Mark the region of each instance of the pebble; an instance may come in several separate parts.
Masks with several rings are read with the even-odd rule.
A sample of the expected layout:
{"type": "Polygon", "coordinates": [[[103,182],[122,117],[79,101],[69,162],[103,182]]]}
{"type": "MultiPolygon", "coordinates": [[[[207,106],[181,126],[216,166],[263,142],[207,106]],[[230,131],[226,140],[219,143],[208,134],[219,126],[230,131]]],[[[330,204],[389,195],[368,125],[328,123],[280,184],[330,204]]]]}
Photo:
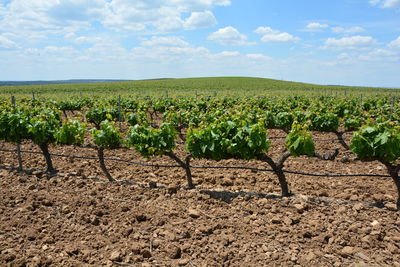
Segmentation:
{"type": "Polygon", "coordinates": [[[375,228],[379,227],[380,224],[379,221],[375,220],[371,223],[371,227],[372,226],[375,228]]]}
{"type": "Polygon", "coordinates": [[[355,249],[354,248],[349,246],[345,246],[341,251],[340,254],[343,256],[348,256],[353,254],[355,249]]]}
{"type": "Polygon", "coordinates": [[[181,259],[178,261],[178,265],[181,266],[187,266],[189,264],[190,260],[188,259],[181,259]]]}
{"type": "Polygon", "coordinates": [[[307,209],[307,205],[306,205],[302,203],[298,204],[294,204],[293,206],[297,211],[298,213],[302,213],[307,209]]]}
{"type": "Polygon", "coordinates": [[[193,218],[199,218],[200,216],[200,212],[194,209],[190,209],[192,208],[188,209],[188,215],[193,218]]]}
{"type": "Polygon", "coordinates": [[[358,211],[365,209],[364,208],[364,206],[362,204],[358,203],[359,204],[355,204],[353,207],[353,210],[358,211]]]}
{"type": "Polygon", "coordinates": [[[170,259],[177,259],[181,258],[182,252],[181,248],[173,245],[167,248],[167,254],[170,259]]]}
{"type": "Polygon", "coordinates": [[[142,249],[142,254],[143,258],[151,258],[152,256],[151,252],[149,250],[145,249],[143,251],[142,249]]]}
{"type": "Polygon", "coordinates": [[[114,261],[118,262],[122,260],[122,259],[120,251],[113,251],[111,254],[109,259],[112,261],[114,261]]]}
{"type": "Polygon", "coordinates": [[[359,252],[355,254],[355,256],[361,259],[368,261],[370,261],[370,258],[364,254],[360,252],[359,252]]]}
{"type": "Polygon", "coordinates": [[[274,217],[271,219],[271,223],[274,224],[281,224],[282,223],[282,219],[278,217],[274,217]]]}
{"type": "Polygon", "coordinates": [[[232,186],[234,184],[232,180],[233,179],[228,178],[224,178],[222,179],[220,184],[223,186],[232,186]]]}
{"type": "Polygon", "coordinates": [[[385,206],[388,210],[395,211],[397,211],[397,205],[394,203],[386,203],[385,206]]]}

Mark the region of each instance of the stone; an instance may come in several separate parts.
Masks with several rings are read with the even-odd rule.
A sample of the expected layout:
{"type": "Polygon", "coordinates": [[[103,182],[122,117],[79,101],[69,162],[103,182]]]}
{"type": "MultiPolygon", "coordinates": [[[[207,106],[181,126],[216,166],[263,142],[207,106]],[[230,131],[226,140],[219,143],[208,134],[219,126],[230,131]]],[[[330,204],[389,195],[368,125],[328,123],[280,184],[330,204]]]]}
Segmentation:
{"type": "Polygon", "coordinates": [[[380,225],[379,221],[375,220],[371,223],[371,227],[372,226],[375,228],[379,227],[380,225]]]}
{"type": "Polygon", "coordinates": [[[171,186],[167,188],[167,190],[168,194],[173,195],[173,194],[177,194],[178,190],[179,189],[175,186],[171,186]]]}
{"type": "Polygon", "coordinates": [[[349,163],[350,162],[350,158],[347,156],[343,156],[340,161],[343,163],[349,163]]]}
{"type": "Polygon", "coordinates": [[[14,249],[6,249],[6,250],[1,251],[2,257],[6,262],[10,262],[16,259],[16,251],[15,253],[14,249]]]}
{"type": "Polygon", "coordinates": [[[188,259],[181,259],[178,261],[178,265],[181,266],[187,266],[189,264],[190,260],[188,259]]]}
{"type": "Polygon", "coordinates": [[[395,211],[397,211],[397,205],[394,203],[386,203],[385,206],[388,210],[395,211]]]}
{"type": "Polygon", "coordinates": [[[111,254],[109,259],[112,261],[118,262],[122,261],[122,259],[121,252],[119,251],[113,251],[111,254]]]}
{"type": "Polygon", "coordinates": [[[167,253],[168,257],[171,259],[177,259],[181,258],[182,252],[181,248],[177,246],[173,245],[169,247],[168,246],[167,253]]]}
{"type": "Polygon", "coordinates": [[[199,218],[201,216],[200,212],[194,209],[190,209],[192,208],[188,209],[188,215],[193,218],[199,218]]]}
{"type": "Polygon", "coordinates": [[[278,217],[274,217],[271,219],[271,223],[274,224],[281,224],[282,223],[282,219],[278,217]]]}
{"type": "Polygon", "coordinates": [[[143,249],[141,253],[143,257],[144,258],[151,258],[152,256],[151,252],[149,250],[145,249],[144,250],[143,249]]]}
{"type": "Polygon", "coordinates": [[[302,213],[306,210],[308,209],[307,205],[303,203],[298,203],[300,204],[294,204],[293,206],[297,211],[298,213],[302,213]]]}
{"type": "Polygon", "coordinates": [[[22,183],[26,183],[27,181],[28,180],[24,177],[20,177],[18,180],[18,182],[22,183]]]}
{"type": "Polygon", "coordinates": [[[349,246],[344,246],[346,247],[343,247],[340,253],[343,256],[349,256],[353,254],[354,254],[355,249],[354,248],[349,246]]]}
{"type": "Polygon", "coordinates": [[[314,252],[310,252],[306,255],[303,255],[302,258],[302,260],[306,262],[310,262],[315,259],[316,259],[317,256],[316,255],[314,252]]]}
{"type": "Polygon", "coordinates": [[[29,185],[27,189],[30,190],[35,190],[36,188],[37,187],[33,184],[29,185]]]}
{"type": "Polygon", "coordinates": [[[92,217],[91,215],[90,222],[91,224],[95,226],[98,226],[100,223],[100,221],[98,217],[93,215],[92,217]]]}
{"type": "Polygon", "coordinates": [[[366,261],[370,261],[370,258],[364,254],[360,252],[357,253],[356,252],[354,256],[364,260],[366,261]]]}
{"type": "Polygon", "coordinates": [[[362,204],[358,203],[359,204],[355,204],[353,207],[353,210],[358,211],[365,209],[364,208],[364,206],[362,204]]]}
{"type": "Polygon", "coordinates": [[[234,184],[232,180],[233,179],[228,178],[224,178],[222,179],[220,184],[223,186],[232,186],[234,184]]]}
{"type": "Polygon", "coordinates": [[[344,206],[341,207],[337,209],[337,213],[340,214],[345,213],[347,210],[348,209],[344,206]]]}
{"type": "Polygon", "coordinates": [[[293,220],[291,218],[287,217],[283,219],[284,224],[287,225],[292,225],[293,224],[293,220]]]}
{"type": "Polygon", "coordinates": [[[136,220],[139,222],[143,222],[148,220],[148,219],[145,215],[141,214],[137,214],[139,215],[136,215],[136,220]]]}

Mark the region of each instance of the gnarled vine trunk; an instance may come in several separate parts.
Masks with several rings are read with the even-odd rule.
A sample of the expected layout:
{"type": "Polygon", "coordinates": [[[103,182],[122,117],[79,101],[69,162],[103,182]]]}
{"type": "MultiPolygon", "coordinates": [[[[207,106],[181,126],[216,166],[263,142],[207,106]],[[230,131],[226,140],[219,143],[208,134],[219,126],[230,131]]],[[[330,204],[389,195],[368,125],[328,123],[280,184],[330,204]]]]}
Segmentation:
{"type": "Polygon", "coordinates": [[[177,162],[181,167],[185,169],[187,182],[189,190],[190,189],[194,189],[195,187],[195,185],[193,183],[191,171],[190,167],[190,163],[191,155],[186,156],[185,161],[186,162],[184,162],[172,152],[167,152],[165,154],[177,162]]]}
{"type": "Polygon", "coordinates": [[[103,172],[103,173],[110,182],[115,182],[117,181],[113,178],[112,177],[108,171],[108,170],[105,164],[104,157],[104,148],[100,147],[97,147],[98,156],[99,160],[100,167],[103,172]]]}
{"type": "Polygon", "coordinates": [[[345,131],[336,131],[333,133],[335,133],[337,137],[339,142],[343,147],[344,148],[347,150],[351,149],[350,148],[349,146],[344,139],[344,137],[343,137],[345,133],[345,131]]]}
{"type": "Polygon", "coordinates": [[[268,156],[264,154],[258,155],[258,159],[269,164],[272,169],[273,169],[275,174],[277,175],[278,179],[281,189],[281,196],[283,197],[287,197],[291,195],[286,178],[285,174],[282,169],[283,169],[284,163],[289,157],[291,152],[287,151],[281,155],[279,159],[278,159],[276,163],[273,159],[268,156]]]}
{"type": "Polygon", "coordinates": [[[40,149],[41,149],[45,159],[47,167],[46,172],[52,174],[57,172],[54,168],[52,162],[51,156],[48,149],[48,144],[46,143],[41,143],[43,144],[39,144],[40,149]]]}
{"type": "MultiPolygon", "coordinates": [[[[281,187],[281,193],[282,197],[286,197],[292,195],[292,194],[289,190],[288,185],[285,174],[283,170],[284,164],[285,162],[291,155],[289,151],[286,151],[280,156],[276,162],[271,158],[268,156],[264,154],[258,155],[258,159],[269,164],[269,166],[273,169],[275,174],[277,175],[279,183],[281,187]]],[[[325,154],[314,153],[313,157],[315,157],[322,160],[334,160],[338,154],[340,149],[336,148],[334,152],[324,155],[325,154]]]]}

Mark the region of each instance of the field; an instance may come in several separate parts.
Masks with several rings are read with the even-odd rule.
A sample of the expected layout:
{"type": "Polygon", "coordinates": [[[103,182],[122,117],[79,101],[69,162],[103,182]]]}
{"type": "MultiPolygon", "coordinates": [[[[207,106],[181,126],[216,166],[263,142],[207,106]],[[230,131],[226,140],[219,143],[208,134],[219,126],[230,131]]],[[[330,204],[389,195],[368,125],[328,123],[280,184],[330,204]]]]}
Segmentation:
{"type": "Polygon", "coordinates": [[[40,87],[6,88],[3,93],[17,96],[16,108],[5,97],[0,115],[0,266],[348,266],[400,266],[400,233],[399,190],[394,183],[399,171],[400,144],[398,92],[385,89],[326,87],[249,78],[196,79],[145,81],[113,84],[113,96],[98,97],[110,89],[81,85],[82,95],[70,87],[46,87],[32,100],[32,94],[40,87]],[[146,99],[128,98],[141,92],[145,95],[160,97],[146,99]],[[17,158],[16,143],[22,150],[22,162],[17,158]],[[59,96],[72,94],[77,98],[61,100],[59,96]],[[374,151],[365,145],[365,140],[374,144],[374,151]],[[228,96],[251,96],[252,98],[227,98],[228,96]],[[133,84],[137,85],[136,91],[128,92],[133,84]],[[193,98],[177,98],[173,96],[197,96],[193,98]],[[122,100],[117,98],[115,92],[123,94],[122,100]],[[17,171],[21,162],[24,171],[17,171]],[[289,186],[285,193],[285,180],[289,186]]]}
{"type": "Polygon", "coordinates": [[[300,95],[316,95],[327,94],[337,96],[354,95],[365,94],[369,95],[378,94],[400,94],[400,89],[375,88],[320,85],[302,83],[260,78],[234,77],[217,77],[213,78],[201,78],[167,79],[104,83],[45,85],[17,86],[4,86],[0,87],[0,95],[30,95],[36,93],[50,97],[61,97],[66,94],[73,95],[91,95],[95,94],[108,95],[110,91],[120,94],[139,97],[152,96],[217,96],[221,97],[238,96],[266,96],[299,94],[300,95]]]}

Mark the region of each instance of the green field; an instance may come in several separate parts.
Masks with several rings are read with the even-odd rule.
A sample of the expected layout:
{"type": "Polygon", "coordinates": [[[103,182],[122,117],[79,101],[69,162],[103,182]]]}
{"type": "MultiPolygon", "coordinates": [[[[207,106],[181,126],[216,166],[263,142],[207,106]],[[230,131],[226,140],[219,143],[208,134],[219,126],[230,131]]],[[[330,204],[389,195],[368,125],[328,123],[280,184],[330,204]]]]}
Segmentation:
{"type": "Polygon", "coordinates": [[[383,94],[400,94],[400,89],[376,88],[324,85],[320,85],[261,78],[239,77],[217,77],[209,78],[193,78],[171,79],[147,80],[120,82],[88,83],[78,84],[60,84],[17,86],[0,86],[0,95],[4,96],[11,95],[32,95],[32,93],[55,97],[60,96],[80,94],[85,95],[94,95],[103,94],[108,96],[111,92],[114,97],[117,94],[141,97],[152,96],[225,96],[231,97],[244,96],[298,95],[329,95],[346,96],[364,94],[370,95],[383,94]]]}

